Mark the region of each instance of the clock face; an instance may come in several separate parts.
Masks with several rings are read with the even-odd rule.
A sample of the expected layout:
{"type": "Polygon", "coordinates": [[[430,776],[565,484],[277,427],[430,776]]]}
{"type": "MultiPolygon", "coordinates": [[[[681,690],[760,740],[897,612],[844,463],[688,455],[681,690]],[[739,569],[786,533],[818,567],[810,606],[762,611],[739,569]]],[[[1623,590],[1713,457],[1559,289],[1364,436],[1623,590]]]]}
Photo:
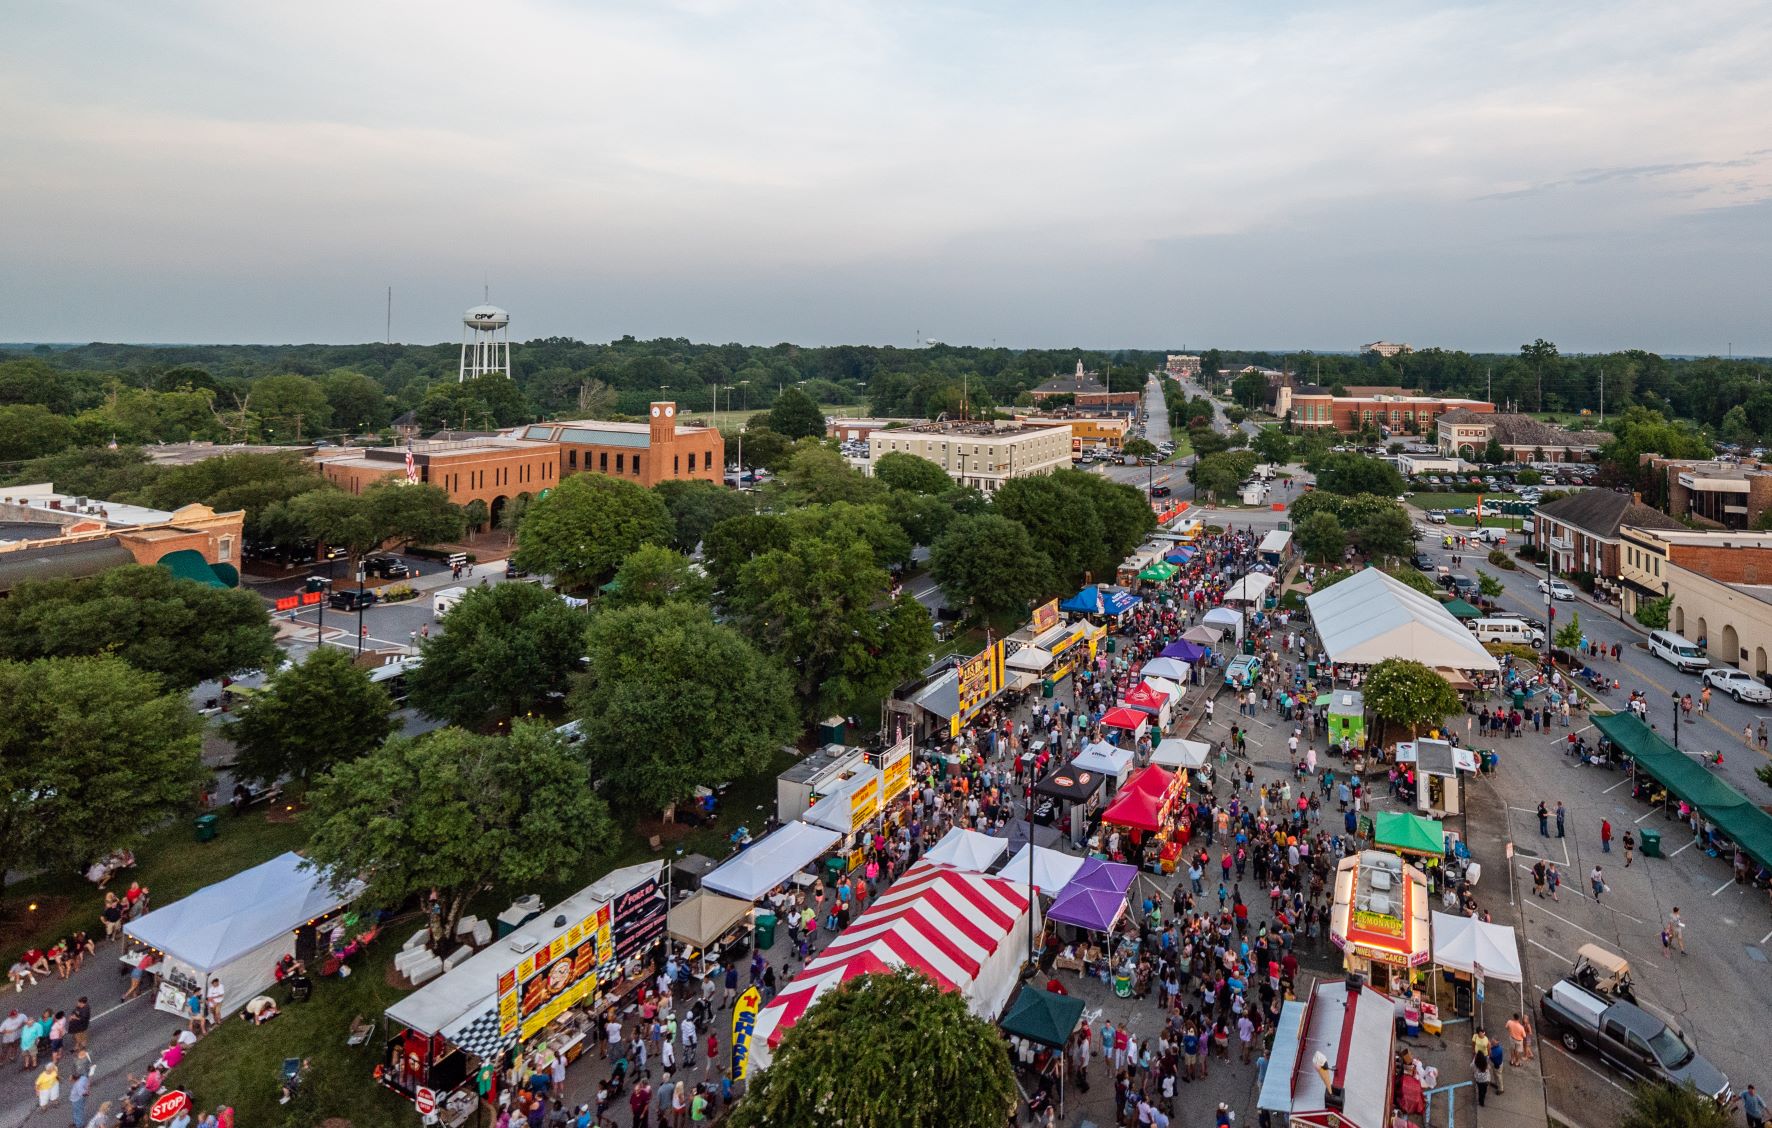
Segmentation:
{"type": "Polygon", "coordinates": [[[655,417],[659,416],[661,409],[655,405],[651,410],[651,414],[655,417]]]}
{"type": "Polygon", "coordinates": [[[674,406],[668,406],[664,409],[664,413],[667,418],[674,415],[674,406]]]}

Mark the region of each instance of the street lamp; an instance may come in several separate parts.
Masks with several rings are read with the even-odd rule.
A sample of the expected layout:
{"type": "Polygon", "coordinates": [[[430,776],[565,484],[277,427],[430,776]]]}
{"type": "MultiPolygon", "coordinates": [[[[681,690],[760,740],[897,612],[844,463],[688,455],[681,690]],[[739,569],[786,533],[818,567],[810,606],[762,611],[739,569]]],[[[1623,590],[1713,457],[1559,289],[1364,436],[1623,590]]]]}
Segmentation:
{"type": "Polygon", "coordinates": [[[362,655],[365,632],[363,619],[366,572],[364,561],[359,556],[356,569],[356,578],[358,587],[357,610],[358,623],[357,654],[362,655]]]}
{"type": "Polygon", "coordinates": [[[1679,735],[1681,694],[1675,690],[1671,695],[1673,718],[1673,741],[1675,749],[1679,751],[1679,735]]]}

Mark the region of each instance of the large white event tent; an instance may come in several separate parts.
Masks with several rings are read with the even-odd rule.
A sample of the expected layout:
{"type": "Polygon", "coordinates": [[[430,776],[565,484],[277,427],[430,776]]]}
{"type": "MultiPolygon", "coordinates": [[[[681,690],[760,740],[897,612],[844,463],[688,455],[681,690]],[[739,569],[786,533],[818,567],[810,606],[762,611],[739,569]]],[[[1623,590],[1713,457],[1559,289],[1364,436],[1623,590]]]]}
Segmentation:
{"type": "Polygon", "coordinates": [[[702,881],[702,887],[747,901],[754,901],[829,850],[842,837],[841,833],[796,821],[778,829],[706,875],[702,881]]]}
{"type": "Polygon", "coordinates": [[[1240,578],[1225,593],[1223,597],[1224,602],[1244,602],[1255,603],[1263,599],[1274,584],[1273,576],[1263,573],[1249,573],[1240,578]]]}
{"type": "Polygon", "coordinates": [[[1101,740],[1090,745],[1075,757],[1071,766],[1077,769],[1098,772],[1113,779],[1116,788],[1125,781],[1134,759],[1136,750],[1133,746],[1119,747],[1101,740]]]}
{"type": "Polygon", "coordinates": [[[1369,568],[1306,598],[1306,604],[1327,656],[1336,664],[1374,665],[1389,658],[1403,658],[1431,666],[1464,671],[1498,671],[1499,664],[1441,603],[1375,568],[1369,568]]]}
{"type": "Polygon", "coordinates": [[[1032,883],[1039,892],[1047,896],[1054,896],[1075,877],[1085,859],[1079,856],[1073,856],[1048,847],[1037,846],[1030,843],[1023,846],[996,875],[1005,879],[1026,883],[1030,872],[1029,852],[1033,851],[1032,864],[1032,883]]]}
{"type": "Polygon", "coordinates": [[[1007,851],[1008,841],[965,828],[954,827],[938,843],[923,854],[923,860],[973,872],[985,873],[1007,851]]]}

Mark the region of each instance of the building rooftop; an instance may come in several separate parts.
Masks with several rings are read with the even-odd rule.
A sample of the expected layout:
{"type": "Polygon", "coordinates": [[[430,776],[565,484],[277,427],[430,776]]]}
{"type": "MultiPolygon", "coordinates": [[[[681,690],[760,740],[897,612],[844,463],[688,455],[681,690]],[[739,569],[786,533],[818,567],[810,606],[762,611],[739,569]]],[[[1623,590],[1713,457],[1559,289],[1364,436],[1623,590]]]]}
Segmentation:
{"type": "Polygon", "coordinates": [[[1617,538],[1621,525],[1649,529],[1685,530],[1686,526],[1658,510],[1644,504],[1631,494],[1597,488],[1585,490],[1537,507],[1536,512],[1555,521],[1572,526],[1594,536],[1609,539],[1617,538]]]}
{"type": "Polygon", "coordinates": [[[1636,534],[1645,540],[1683,546],[1718,547],[1729,549],[1772,549],[1772,532],[1760,532],[1725,529],[1692,529],[1682,525],[1676,528],[1639,528],[1626,521],[1621,527],[1622,532],[1636,534]]]}
{"type": "MultiPolygon", "coordinates": [[[[1048,395],[1091,393],[1099,394],[1109,391],[1101,380],[1092,374],[1086,374],[1081,377],[1070,375],[1054,378],[1035,387],[1031,392],[1035,395],[1048,395]]],[[[1129,392],[1134,389],[1122,389],[1129,392]]]]}
{"type": "Polygon", "coordinates": [[[1575,431],[1522,414],[1510,413],[1484,413],[1460,409],[1441,415],[1437,421],[1441,425],[1490,425],[1497,440],[1504,445],[1558,447],[1599,447],[1612,439],[1610,433],[1597,431],[1575,431]]]}
{"type": "Polygon", "coordinates": [[[1052,428],[1024,426],[1018,423],[998,421],[939,421],[917,424],[896,430],[896,434],[932,436],[962,436],[995,439],[1049,432],[1052,428]]]}
{"type": "Polygon", "coordinates": [[[43,514],[60,529],[67,523],[59,518],[74,518],[97,521],[114,528],[163,523],[172,520],[172,512],[147,507],[67,495],[56,491],[52,483],[39,483],[0,488],[0,505],[19,507],[26,512],[13,511],[11,515],[14,521],[32,522],[33,518],[27,514],[43,514]]]}
{"type": "Polygon", "coordinates": [[[167,443],[145,446],[141,449],[149,462],[158,465],[188,465],[219,457],[243,454],[304,454],[313,448],[301,446],[292,447],[263,444],[218,444],[210,442],[189,442],[185,443],[167,443]]]}

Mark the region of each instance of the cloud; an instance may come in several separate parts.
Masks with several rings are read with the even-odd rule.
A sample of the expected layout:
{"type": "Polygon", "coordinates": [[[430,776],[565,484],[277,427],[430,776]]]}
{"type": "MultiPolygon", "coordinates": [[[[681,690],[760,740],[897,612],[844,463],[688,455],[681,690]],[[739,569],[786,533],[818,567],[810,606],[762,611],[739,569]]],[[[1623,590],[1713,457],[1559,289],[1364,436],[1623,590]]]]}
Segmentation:
{"type": "MultiPolygon", "coordinates": [[[[0,338],[317,339],[362,337],[355,301],[389,281],[413,296],[409,337],[443,339],[490,274],[521,335],[614,333],[640,323],[671,334],[758,340],[911,340],[917,326],[940,321],[943,339],[1032,344],[1204,341],[1348,347],[1375,334],[1510,348],[1517,319],[1493,302],[1415,301],[1459,263],[1462,277],[1504,279],[1541,244],[1579,275],[1630,261],[1685,261],[1686,218],[1721,209],[1740,242],[1765,241],[1753,203],[1767,198],[1772,82],[1759,63],[1772,41],[1765,9],[1745,0],[1699,5],[1344,2],[1312,6],[1009,3],[567,2],[245,5],[172,0],[151,10],[104,3],[26,8],[0,53],[0,145],[14,155],[0,191],[8,250],[0,338]]],[[[1606,298],[1654,348],[1765,331],[1722,325],[1706,276],[1670,296],[1660,272],[1606,298]]],[[[1534,335],[1613,324],[1578,287],[1541,294],[1534,335]]]]}

